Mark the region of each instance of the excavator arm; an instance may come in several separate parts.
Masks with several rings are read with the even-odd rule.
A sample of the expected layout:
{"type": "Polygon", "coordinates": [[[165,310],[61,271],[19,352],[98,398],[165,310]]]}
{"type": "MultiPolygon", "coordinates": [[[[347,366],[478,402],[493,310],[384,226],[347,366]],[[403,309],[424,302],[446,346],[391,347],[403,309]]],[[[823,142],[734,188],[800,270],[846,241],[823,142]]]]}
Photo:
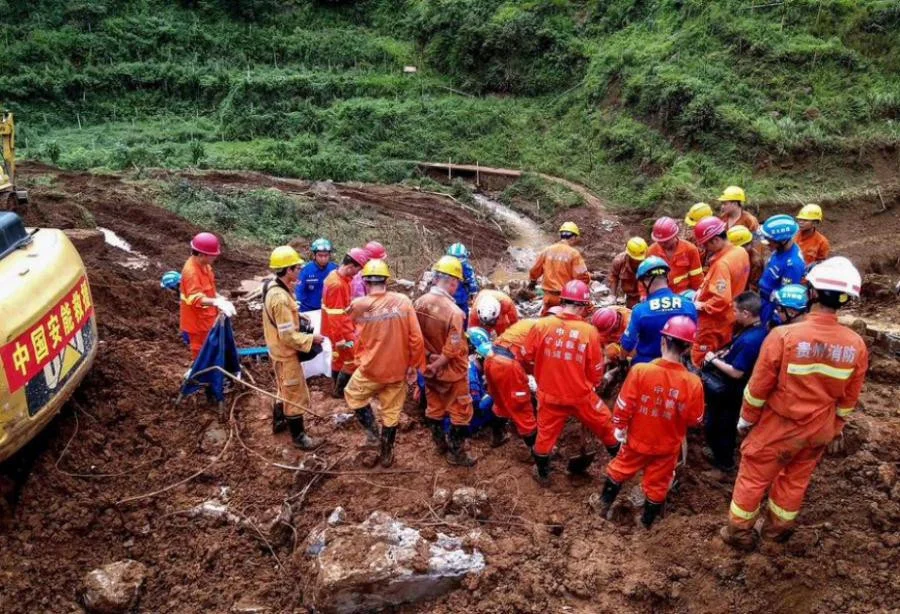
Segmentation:
{"type": "Polygon", "coordinates": [[[0,159],[0,210],[7,209],[13,210],[19,204],[26,204],[28,199],[26,191],[17,189],[15,185],[16,172],[15,163],[15,127],[13,113],[7,110],[0,110],[0,155],[3,155],[0,159]]]}

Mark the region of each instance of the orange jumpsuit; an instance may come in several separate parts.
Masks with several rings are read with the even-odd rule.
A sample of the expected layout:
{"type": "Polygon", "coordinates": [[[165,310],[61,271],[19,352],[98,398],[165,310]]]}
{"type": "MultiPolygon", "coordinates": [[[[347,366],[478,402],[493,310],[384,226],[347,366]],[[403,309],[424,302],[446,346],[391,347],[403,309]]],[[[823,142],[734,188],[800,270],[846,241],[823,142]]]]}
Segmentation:
{"type": "Polygon", "coordinates": [[[630,308],[637,304],[641,299],[641,291],[637,279],[636,273],[640,262],[631,258],[626,252],[621,252],[613,258],[608,277],[608,283],[611,294],[617,295],[619,286],[626,297],[626,306],[630,308]]]}
{"type": "Polygon", "coordinates": [[[742,247],[748,254],[750,266],[750,271],[747,285],[747,289],[751,290],[758,291],[758,286],[759,280],[763,272],[765,264],[765,260],[761,252],[761,248],[753,242],[742,247]]]}
{"type": "Polygon", "coordinates": [[[570,416],[576,418],[609,447],[616,444],[609,410],[594,390],[602,381],[604,365],[598,330],[577,316],[566,313],[542,318],[532,327],[525,341],[522,358],[525,362],[533,362],[535,377],[538,383],[538,433],[533,453],[543,456],[549,455],[570,416]]]}
{"type": "Polygon", "coordinates": [[[625,359],[628,355],[621,346],[620,343],[622,336],[627,329],[631,318],[631,309],[623,306],[616,306],[612,308],[618,313],[618,318],[616,327],[609,332],[600,334],[600,342],[604,349],[604,353],[607,363],[625,359]]]}
{"type": "Polygon", "coordinates": [[[413,304],[424,339],[427,362],[431,362],[441,354],[449,360],[435,375],[425,378],[427,406],[426,415],[430,419],[441,420],[449,414],[452,425],[469,425],[473,414],[473,410],[468,377],[468,343],[463,332],[464,315],[451,295],[434,285],[429,292],[419,297],[413,304]]]}
{"type": "Polygon", "coordinates": [[[764,342],[752,375],[745,390],[741,416],[745,421],[755,424],[741,446],[742,457],[728,517],[733,528],[746,530],[753,527],[762,500],[768,489],[767,535],[776,536],[790,529],[796,519],[812,474],[827,445],[842,432],[845,419],[854,411],[863,383],[868,361],[866,346],[859,335],[838,323],[836,314],[813,311],[799,322],[774,328],[764,342]]]}
{"type": "Polygon", "coordinates": [[[483,326],[489,333],[492,332],[499,336],[510,326],[519,320],[517,309],[515,304],[511,298],[503,292],[491,289],[485,289],[478,292],[473,301],[468,323],[469,328],[482,325],[477,314],[478,301],[484,296],[492,296],[500,303],[501,309],[500,315],[497,321],[493,327],[489,327],[483,326]]]}
{"type": "Polygon", "coordinates": [[[809,234],[805,233],[801,231],[796,235],[795,240],[801,251],[807,265],[813,264],[824,260],[828,258],[830,253],[830,244],[828,240],[822,233],[814,228],[809,234]]]}
{"type": "Polygon", "coordinates": [[[484,360],[484,372],[488,391],[494,400],[493,410],[496,416],[509,419],[513,422],[519,435],[523,437],[535,433],[537,426],[527,375],[522,365],[511,350],[495,343],[494,351],[484,360]]]}
{"type": "Polygon", "coordinates": [[[619,453],[607,466],[607,476],[620,485],[643,469],[642,487],[649,502],[660,504],[665,500],[675,474],[675,470],[687,429],[701,424],[704,413],[704,395],[702,382],[699,377],[691,373],[680,363],[658,358],[649,363],[636,364],[629,373],[617,400],[613,422],[616,428],[627,430],[627,439],[619,453]]]}
{"type": "Polygon", "coordinates": [[[698,247],[692,243],[679,239],[673,252],[670,254],[658,243],[651,244],[647,255],[660,257],[668,263],[670,270],[668,277],[670,287],[674,292],[679,293],[689,289],[697,290],[701,285],[703,277],[703,270],[698,247]]]}
{"type": "Polygon", "coordinates": [[[344,344],[355,342],[356,331],[353,321],[346,313],[351,301],[351,279],[340,274],[340,269],[336,269],[327,276],[323,283],[322,314],[322,334],[330,339],[333,348],[332,359],[332,372],[336,373],[340,371],[350,374],[354,372],[356,366],[354,360],[354,348],[344,344]]]}
{"type": "Polygon", "coordinates": [[[215,278],[212,267],[208,264],[203,264],[194,256],[190,256],[183,267],[180,289],[180,329],[188,334],[192,358],[196,359],[204,343],[218,316],[217,307],[201,305],[201,301],[203,297],[213,298],[217,296],[215,285],[215,278]]]}
{"type": "Polygon", "coordinates": [[[541,277],[544,294],[542,315],[546,315],[551,307],[560,305],[560,293],[565,284],[574,279],[578,279],[586,283],[590,283],[590,277],[584,259],[580,252],[565,241],[560,241],[541,251],[535,263],[530,270],[529,276],[532,281],[536,281],[541,277]]]}
{"type": "Polygon", "coordinates": [[[746,289],[750,268],[748,252],[727,242],[722,249],[710,257],[709,269],[697,294],[698,327],[696,340],[692,348],[692,360],[696,366],[700,367],[706,352],[719,350],[731,340],[735,318],[733,307],[733,299],[746,289]]]}
{"type": "Polygon", "coordinates": [[[720,215],[719,218],[725,221],[728,229],[729,229],[737,225],[742,225],[752,232],[755,232],[759,229],[760,225],[757,218],[747,211],[742,209],[740,216],[733,222],[724,215],[720,215]]]}

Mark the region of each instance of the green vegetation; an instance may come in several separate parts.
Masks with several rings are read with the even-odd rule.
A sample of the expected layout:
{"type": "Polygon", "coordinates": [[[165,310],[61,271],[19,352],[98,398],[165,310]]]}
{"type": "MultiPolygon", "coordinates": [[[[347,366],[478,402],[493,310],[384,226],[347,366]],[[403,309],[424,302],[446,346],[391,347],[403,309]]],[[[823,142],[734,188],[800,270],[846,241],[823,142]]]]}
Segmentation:
{"type": "Polygon", "coordinates": [[[499,200],[509,207],[539,222],[544,223],[554,218],[556,214],[563,210],[583,205],[584,201],[581,195],[562,185],[548,181],[536,175],[527,173],[500,194],[499,200]]]}
{"type": "Polygon", "coordinates": [[[900,6],[892,0],[608,0],[362,0],[357,2],[245,0],[131,0],[0,2],[5,25],[0,45],[0,94],[19,116],[20,144],[26,156],[71,168],[197,167],[242,168],[315,179],[397,182],[414,174],[412,160],[449,160],[521,168],[563,176],[584,183],[619,205],[683,208],[733,182],[747,186],[752,200],[780,197],[817,198],[873,180],[866,162],[900,142],[900,6]],[[416,74],[403,74],[406,64],[418,67],[416,74]]]}

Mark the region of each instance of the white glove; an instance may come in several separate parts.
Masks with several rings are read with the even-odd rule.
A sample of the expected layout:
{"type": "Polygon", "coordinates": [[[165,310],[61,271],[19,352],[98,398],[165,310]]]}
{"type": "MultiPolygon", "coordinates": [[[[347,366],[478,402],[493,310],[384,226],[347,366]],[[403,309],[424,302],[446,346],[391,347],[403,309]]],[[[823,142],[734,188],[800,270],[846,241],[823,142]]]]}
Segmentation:
{"type": "Polygon", "coordinates": [[[222,297],[216,297],[213,301],[213,305],[227,317],[230,318],[236,316],[236,309],[232,303],[222,297]]]}
{"type": "Polygon", "coordinates": [[[741,416],[737,425],[737,429],[739,433],[745,433],[755,424],[745,420],[742,416],[741,416]]]}
{"type": "Polygon", "coordinates": [[[627,438],[627,429],[622,429],[616,428],[614,431],[614,436],[616,440],[620,443],[625,443],[627,438]]]}

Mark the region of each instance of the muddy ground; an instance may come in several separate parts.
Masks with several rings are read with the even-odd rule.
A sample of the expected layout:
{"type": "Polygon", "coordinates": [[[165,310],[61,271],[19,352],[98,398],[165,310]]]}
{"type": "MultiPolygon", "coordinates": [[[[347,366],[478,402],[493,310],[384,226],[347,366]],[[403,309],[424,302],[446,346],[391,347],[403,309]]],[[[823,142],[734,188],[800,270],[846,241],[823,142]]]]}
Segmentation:
{"type": "MultiPolygon", "coordinates": [[[[311,419],[311,432],[329,442],[315,454],[334,474],[312,477],[275,467],[273,463],[295,465],[309,456],[290,447],[287,435],[271,436],[268,400],[239,392],[229,398],[230,421],[222,426],[201,398],[174,407],[173,400],[190,357],[178,337],[177,297],[159,288],[160,272],[182,267],[188,239],[198,229],[155,205],[152,188],[114,176],[87,175],[25,165],[25,177],[51,172],[57,177],[52,187],[31,186],[33,206],[25,216],[30,224],[83,228],[88,220],[117,232],[150,260],[145,269],[124,268],[124,253],[112,246],[84,253],[94,294],[101,341],[96,366],[58,419],[6,469],[18,475],[19,491],[0,535],[0,611],[77,612],[81,576],[97,566],[128,557],[142,562],[151,570],[139,605],[142,612],[224,612],[255,604],[272,612],[303,611],[312,579],[310,564],[292,542],[266,544],[255,531],[270,509],[291,498],[297,543],[338,504],[356,521],[381,508],[426,531],[461,532],[479,526],[488,537],[479,544],[486,556],[487,570],[438,601],[404,606],[406,612],[618,611],[623,612],[859,612],[896,611],[900,606],[896,571],[900,562],[900,491],[896,478],[900,455],[900,370],[894,357],[876,355],[857,417],[847,432],[852,446],[845,457],[826,459],[815,475],[793,540],[749,555],[735,553],[716,539],[730,500],[731,480],[710,470],[700,456],[701,441],[693,435],[689,460],[666,516],[648,532],[636,528],[627,509],[616,523],[593,517],[585,501],[602,485],[603,457],[586,479],[568,479],[557,461],[551,489],[535,485],[523,446],[515,441],[495,450],[479,437],[469,444],[480,462],[471,470],[450,468],[434,450],[410,403],[398,439],[395,473],[359,472],[362,436],[357,426],[337,427],[331,417],[346,410],[341,402],[329,398],[327,382],[313,382],[314,409],[326,419],[311,419]],[[479,486],[490,494],[491,513],[486,520],[438,518],[428,504],[435,487],[479,486]],[[247,523],[237,523],[188,515],[191,507],[217,497],[247,523]]],[[[481,269],[498,266],[506,246],[504,237],[465,210],[456,210],[454,226],[442,224],[438,213],[452,201],[393,187],[337,186],[343,195],[430,227],[445,244],[463,238],[479,252],[481,269]]],[[[826,226],[836,251],[869,258],[900,230],[900,206],[892,195],[884,212],[841,203],[826,226]],[[861,216],[864,221],[841,227],[836,216],[861,216]]],[[[598,212],[588,206],[572,214],[586,231],[590,268],[604,269],[625,231],[597,223],[598,212]]],[[[267,246],[227,250],[216,267],[221,290],[264,272],[267,246]]],[[[191,178],[215,189],[283,182],[253,174],[227,173],[191,178]]],[[[260,343],[259,314],[240,304],[235,326],[242,345],[260,343]]],[[[898,309],[882,291],[860,306],[867,315],[897,321],[898,309]]],[[[257,384],[272,389],[268,363],[248,367],[257,384]]],[[[870,265],[896,282],[897,266],[882,256],[870,265]]],[[[562,455],[574,451],[578,433],[572,428],[562,437],[562,455]]]]}

